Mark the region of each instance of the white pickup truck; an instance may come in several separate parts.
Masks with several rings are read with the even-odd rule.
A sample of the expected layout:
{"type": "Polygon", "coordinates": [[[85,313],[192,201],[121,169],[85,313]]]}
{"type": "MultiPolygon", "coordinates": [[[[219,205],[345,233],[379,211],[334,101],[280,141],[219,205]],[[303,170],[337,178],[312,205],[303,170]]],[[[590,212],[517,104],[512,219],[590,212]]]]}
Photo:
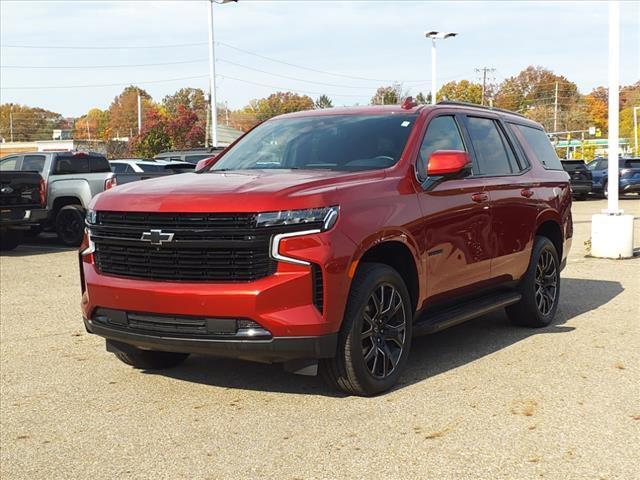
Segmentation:
{"type": "Polygon", "coordinates": [[[42,212],[42,225],[48,224],[54,227],[61,241],[67,246],[78,246],[83,239],[85,210],[94,196],[116,185],[116,179],[105,156],[97,153],[83,152],[35,152],[10,155],[0,160],[0,171],[38,171],[45,181],[46,207],[42,212]]]}

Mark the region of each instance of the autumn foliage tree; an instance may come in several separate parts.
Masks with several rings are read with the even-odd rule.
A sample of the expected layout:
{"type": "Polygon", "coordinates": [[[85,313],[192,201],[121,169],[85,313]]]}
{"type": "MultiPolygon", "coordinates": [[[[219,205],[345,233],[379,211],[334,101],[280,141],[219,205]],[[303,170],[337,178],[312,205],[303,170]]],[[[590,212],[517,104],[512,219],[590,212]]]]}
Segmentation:
{"type": "Polygon", "coordinates": [[[44,109],[31,107],[24,105],[5,103],[0,106],[0,137],[7,141],[11,141],[12,131],[14,141],[50,140],[52,137],[52,130],[58,128],[68,128],[67,121],[61,114],[44,109]]]}
{"type": "Polygon", "coordinates": [[[393,85],[391,86],[382,86],[377,89],[374,95],[371,100],[371,105],[394,105],[399,103],[401,94],[400,89],[398,85],[393,85]]]}
{"type": "Polygon", "coordinates": [[[105,140],[109,140],[111,136],[109,126],[109,113],[98,108],[93,108],[85,115],[77,119],[74,125],[73,136],[74,139],[82,139],[105,140]]]}
{"type": "Polygon", "coordinates": [[[443,100],[457,101],[481,104],[482,102],[482,85],[470,82],[467,80],[462,80],[458,82],[452,81],[444,84],[437,93],[437,97],[438,101],[443,100]]]}
{"type": "Polygon", "coordinates": [[[108,110],[109,116],[109,129],[115,137],[133,136],[137,133],[138,125],[138,93],[142,99],[143,120],[147,110],[153,107],[153,103],[149,94],[144,90],[134,86],[127,86],[121,94],[115,97],[108,110]]]}
{"type": "Polygon", "coordinates": [[[196,113],[193,109],[188,108],[182,104],[178,104],[173,115],[170,116],[166,124],[166,131],[171,140],[172,148],[177,149],[181,149],[192,148],[204,145],[205,135],[205,130],[196,113]]]}
{"type": "Polygon", "coordinates": [[[152,106],[146,110],[143,121],[143,128],[141,133],[133,137],[130,142],[130,149],[133,154],[146,158],[150,158],[159,153],[173,148],[171,138],[168,132],[168,122],[166,116],[157,108],[152,106]]]}

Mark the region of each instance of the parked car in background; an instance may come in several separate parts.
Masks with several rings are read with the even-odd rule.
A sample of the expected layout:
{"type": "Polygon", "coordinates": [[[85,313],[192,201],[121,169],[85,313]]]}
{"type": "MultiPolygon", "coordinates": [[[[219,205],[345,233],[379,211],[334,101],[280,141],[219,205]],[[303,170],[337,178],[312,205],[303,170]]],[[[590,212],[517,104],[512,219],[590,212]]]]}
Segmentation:
{"type": "Polygon", "coordinates": [[[53,226],[63,244],[70,246],[78,246],[83,239],[85,210],[94,196],[115,185],[114,174],[105,156],[101,154],[89,152],[35,152],[7,156],[0,160],[0,170],[28,170],[37,172],[43,177],[46,202],[44,223],[53,226]]]}
{"type": "Polygon", "coordinates": [[[541,125],[522,116],[498,110],[447,102],[421,107],[406,101],[402,106],[384,106],[306,111],[272,118],[245,135],[202,171],[121,186],[95,198],[87,213],[88,231],[80,248],[81,304],[86,330],[106,338],[107,348],[126,364],[145,369],[167,368],[182,363],[192,352],[284,364],[287,370],[310,375],[319,371],[331,385],[354,395],[373,395],[393,387],[406,365],[413,336],[438,331],[505,306],[513,324],[539,328],[551,324],[560,300],[560,278],[573,238],[569,179],[541,125]]]}
{"type": "MultiPolygon", "coordinates": [[[[622,195],[628,193],[640,193],[640,158],[619,158],[619,194],[622,195]]],[[[608,198],[608,159],[604,158],[598,158],[588,163],[587,168],[592,172],[592,191],[608,198]]]]}
{"type": "Polygon", "coordinates": [[[8,168],[17,166],[9,162],[1,162],[0,167],[0,250],[11,250],[17,247],[21,241],[23,234],[33,228],[37,228],[46,217],[44,207],[46,203],[46,193],[44,181],[39,173],[32,171],[18,171],[8,168]]]}
{"type": "Polygon", "coordinates": [[[139,159],[116,159],[109,161],[113,171],[118,174],[123,173],[164,173],[168,174],[183,173],[195,170],[195,164],[186,162],[139,159]]]}
{"type": "Polygon", "coordinates": [[[160,160],[186,162],[196,164],[200,160],[214,156],[225,150],[223,147],[214,148],[213,146],[208,148],[203,148],[182,150],[178,150],[163,152],[154,156],[154,160],[160,160]]]}
{"type": "Polygon", "coordinates": [[[592,188],[592,173],[587,168],[583,160],[562,160],[561,162],[564,169],[569,175],[572,195],[577,199],[582,200],[586,199],[592,188]]]}

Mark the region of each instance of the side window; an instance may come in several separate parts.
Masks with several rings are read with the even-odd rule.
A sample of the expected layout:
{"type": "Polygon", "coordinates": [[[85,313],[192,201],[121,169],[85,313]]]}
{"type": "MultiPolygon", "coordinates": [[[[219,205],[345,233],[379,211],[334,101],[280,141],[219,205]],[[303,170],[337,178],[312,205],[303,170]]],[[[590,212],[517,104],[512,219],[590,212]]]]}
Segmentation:
{"type": "Polygon", "coordinates": [[[125,167],[124,173],[136,173],[134,169],[130,166],[132,165],[127,164],[125,167]]]}
{"type": "Polygon", "coordinates": [[[481,175],[507,175],[513,173],[512,162],[516,162],[511,151],[512,161],[509,157],[508,151],[504,142],[503,136],[496,123],[493,119],[477,117],[467,117],[467,128],[476,157],[481,175]]]}
{"type": "Polygon", "coordinates": [[[0,162],[0,171],[7,171],[16,170],[17,168],[17,164],[20,157],[19,156],[16,156],[12,157],[6,158],[1,161],[0,162]]]}
{"type": "Polygon", "coordinates": [[[128,165],[121,163],[112,163],[111,165],[112,167],[112,171],[115,173],[125,173],[126,168],[128,165]]]}
{"type": "Polygon", "coordinates": [[[516,124],[515,123],[515,128],[522,136],[544,168],[554,170],[563,170],[562,165],[553,147],[544,131],[537,128],[516,124]]]}
{"type": "Polygon", "coordinates": [[[89,166],[88,157],[84,156],[61,156],[56,159],[56,163],[54,171],[55,174],[70,174],[89,173],[89,166]]]}
{"type": "Polygon", "coordinates": [[[453,116],[440,116],[431,120],[426,130],[424,138],[420,147],[418,162],[418,169],[419,175],[426,171],[427,164],[432,153],[438,150],[466,150],[457,124],[453,116]]]}
{"type": "Polygon", "coordinates": [[[105,157],[97,156],[88,157],[89,166],[91,173],[100,173],[111,172],[111,169],[107,160],[105,157]]]}
{"type": "Polygon", "coordinates": [[[45,159],[46,157],[43,155],[25,155],[22,163],[21,170],[24,171],[36,171],[42,173],[44,169],[45,159]]]}

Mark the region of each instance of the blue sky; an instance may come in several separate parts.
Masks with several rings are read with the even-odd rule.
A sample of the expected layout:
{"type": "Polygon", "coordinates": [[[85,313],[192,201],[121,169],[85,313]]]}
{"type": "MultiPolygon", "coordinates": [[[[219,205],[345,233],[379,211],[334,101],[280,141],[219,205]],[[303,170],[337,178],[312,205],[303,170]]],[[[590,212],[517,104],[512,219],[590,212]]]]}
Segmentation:
{"type": "MultiPolygon", "coordinates": [[[[215,5],[215,23],[218,99],[235,109],[277,90],[291,90],[317,97],[321,92],[329,95],[336,105],[367,104],[377,86],[399,80],[412,94],[430,89],[430,45],[423,35],[424,30],[458,31],[460,36],[438,43],[438,82],[477,78],[474,68],[485,66],[494,67],[496,82],[532,64],[545,66],[577,83],[583,93],[607,82],[607,2],[435,2],[401,1],[260,1],[240,0],[238,4],[215,5]],[[286,62],[277,63],[241,50],[286,62]],[[302,69],[284,63],[307,67],[302,69]]],[[[91,107],[106,108],[126,84],[136,84],[146,89],[156,101],[184,86],[207,88],[207,1],[74,1],[68,2],[4,1],[0,2],[0,103],[11,102],[39,106],[70,116],[82,115],[91,107]],[[178,44],[194,44],[186,47],[138,48],[178,44]],[[76,86],[72,88],[18,89],[14,87],[55,87],[76,86]],[[51,48],[15,48],[10,46],[46,46],[51,48]],[[83,67],[79,68],[14,68],[21,67],[83,67]],[[79,85],[117,85],[83,88],[79,85]],[[112,67],[133,64],[146,66],[112,67]],[[91,47],[86,49],[56,47],[91,47]],[[111,49],[105,47],[137,47],[111,49]]],[[[621,83],[626,84],[640,80],[640,2],[621,2],[621,83]]]]}

